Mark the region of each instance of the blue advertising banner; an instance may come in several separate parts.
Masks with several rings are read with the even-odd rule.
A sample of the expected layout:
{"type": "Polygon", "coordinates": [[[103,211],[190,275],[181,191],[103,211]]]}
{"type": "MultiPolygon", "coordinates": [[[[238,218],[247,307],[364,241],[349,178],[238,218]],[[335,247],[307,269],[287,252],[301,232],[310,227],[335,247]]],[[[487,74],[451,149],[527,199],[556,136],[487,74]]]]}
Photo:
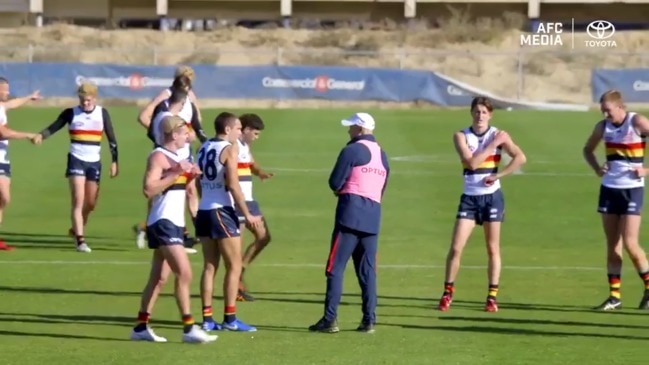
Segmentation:
{"type": "MultiPolygon", "coordinates": [[[[192,65],[197,76],[192,87],[199,98],[216,99],[243,99],[286,100],[317,99],[342,101],[426,102],[440,106],[457,107],[468,107],[474,96],[486,96],[494,99],[494,104],[501,108],[523,108],[569,110],[583,110],[584,106],[565,104],[528,103],[521,101],[503,99],[444,75],[429,71],[371,68],[296,66],[230,66],[192,65]]],[[[0,63],[0,75],[10,80],[12,95],[25,95],[39,89],[44,97],[73,97],[77,86],[87,80],[97,85],[102,98],[129,100],[151,98],[158,94],[161,88],[169,87],[173,82],[174,66],[158,66],[64,63],[0,63]]]]}
{"type": "Polygon", "coordinates": [[[649,102],[649,69],[594,69],[592,72],[592,79],[591,86],[593,102],[598,102],[602,94],[608,90],[615,89],[621,92],[625,101],[632,103],[645,103],[649,102]]]}
{"type": "MultiPolygon", "coordinates": [[[[351,100],[361,101],[368,100],[402,102],[424,101],[439,105],[458,106],[468,105],[472,96],[452,89],[452,84],[430,72],[411,70],[373,69],[337,67],[277,66],[221,66],[193,65],[197,77],[193,87],[199,97],[219,99],[268,99],[279,100],[302,99],[351,100]]],[[[99,86],[101,98],[131,99],[150,98],[156,95],[160,89],[171,85],[175,66],[142,66],[95,64],[26,63],[0,64],[0,74],[10,79],[13,95],[24,95],[38,88],[44,96],[61,97],[74,96],[77,85],[84,81],[89,81],[99,86]]]]}

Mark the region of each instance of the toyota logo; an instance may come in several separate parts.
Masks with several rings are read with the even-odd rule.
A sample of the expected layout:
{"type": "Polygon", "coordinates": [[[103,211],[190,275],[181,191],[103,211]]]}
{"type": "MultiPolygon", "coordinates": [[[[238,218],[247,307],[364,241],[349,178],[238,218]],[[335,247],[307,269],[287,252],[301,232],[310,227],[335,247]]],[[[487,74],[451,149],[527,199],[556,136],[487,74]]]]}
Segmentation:
{"type": "Polygon", "coordinates": [[[591,38],[601,40],[607,39],[613,36],[615,32],[615,28],[613,24],[608,21],[602,20],[597,20],[588,24],[586,30],[587,33],[591,38]]]}

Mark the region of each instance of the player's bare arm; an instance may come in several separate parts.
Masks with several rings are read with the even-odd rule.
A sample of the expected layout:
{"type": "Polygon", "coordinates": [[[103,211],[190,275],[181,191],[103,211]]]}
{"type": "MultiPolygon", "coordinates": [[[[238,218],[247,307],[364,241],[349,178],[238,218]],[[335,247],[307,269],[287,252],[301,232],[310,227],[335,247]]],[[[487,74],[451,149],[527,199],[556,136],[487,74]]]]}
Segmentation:
{"type": "Polygon", "coordinates": [[[191,164],[186,161],[182,161],[169,171],[167,175],[163,177],[163,171],[169,167],[169,162],[166,156],[160,152],[156,152],[151,155],[147,161],[147,166],[143,183],[143,192],[146,198],[150,199],[159,194],[172,185],[183,172],[191,168],[191,164]]]}
{"type": "Polygon", "coordinates": [[[149,125],[151,122],[155,108],[157,105],[168,98],[168,90],[162,90],[159,94],[148,103],[138,116],[138,121],[144,128],[148,129],[149,125]]]}
{"type": "MultiPolygon", "coordinates": [[[[645,117],[646,116],[639,114],[635,114],[633,121],[633,125],[637,132],[642,135],[647,136],[649,135],[649,118],[645,117]]],[[[646,167],[642,166],[635,169],[636,173],[637,173],[638,177],[642,177],[646,176],[649,171],[646,167]]]]}
{"type": "Polygon", "coordinates": [[[511,161],[500,171],[495,175],[499,179],[508,175],[517,170],[526,163],[526,156],[520,147],[509,137],[502,145],[503,150],[511,157],[511,161]]]}
{"type": "Polygon", "coordinates": [[[586,161],[596,174],[601,177],[606,171],[606,166],[600,165],[594,152],[603,137],[604,125],[605,121],[599,121],[595,126],[591,134],[588,138],[583,148],[583,155],[586,161]]]}
{"type": "Polygon", "coordinates": [[[0,125],[0,139],[4,140],[15,139],[31,139],[33,138],[37,135],[33,133],[21,132],[16,131],[9,128],[5,125],[0,125]]]}
{"type": "Polygon", "coordinates": [[[250,165],[251,173],[259,178],[259,179],[264,180],[270,178],[274,176],[274,174],[263,170],[259,164],[257,164],[254,158],[251,153],[251,160],[250,165]]]}
{"type": "Polygon", "coordinates": [[[38,100],[41,99],[40,93],[38,90],[27,96],[16,98],[10,100],[2,103],[5,109],[8,110],[18,108],[24,105],[30,101],[38,100]]]}
{"type": "Polygon", "coordinates": [[[461,160],[461,162],[468,165],[470,169],[474,170],[485,161],[487,157],[493,154],[493,150],[502,144],[503,141],[508,137],[505,131],[499,131],[494,140],[490,143],[489,147],[475,154],[469,149],[465,136],[463,132],[456,132],[454,135],[454,142],[455,148],[461,160]]]}
{"type": "Polygon", "coordinates": [[[649,118],[643,115],[639,114],[635,114],[633,120],[633,125],[637,132],[642,135],[648,136],[649,134],[649,118]]]}

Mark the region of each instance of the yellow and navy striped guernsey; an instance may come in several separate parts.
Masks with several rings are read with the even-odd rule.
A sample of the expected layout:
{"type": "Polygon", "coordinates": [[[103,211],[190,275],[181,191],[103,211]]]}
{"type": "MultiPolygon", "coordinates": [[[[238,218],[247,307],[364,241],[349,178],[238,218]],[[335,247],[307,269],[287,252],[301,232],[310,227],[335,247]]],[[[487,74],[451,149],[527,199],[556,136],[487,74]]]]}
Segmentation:
{"type": "Polygon", "coordinates": [[[251,164],[248,162],[239,162],[237,166],[238,169],[239,181],[252,181],[251,164]]]}
{"type": "Polygon", "coordinates": [[[99,105],[96,105],[92,110],[86,111],[80,106],[64,109],[54,122],[40,132],[45,140],[67,125],[70,141],[69,154],[82,161],[89,162],[99,162],[101,159],[101,150],[102,134],[106,134],[113,164],[117,163],[118,159],[117,140],[116,140],[110,116],[107,110],[99,105]]]}
{"type": "Polygon", "coordinates": [[[185,190],[190,177],[190,173],[184,173],[177,178],[171,186],[170,186],[164,191],[165,193],[172,190],[185,190]]]}
{"type": "Polygon", "coordinates": [[[634,168],[643,166],[645,152],[646,136],[639,134],[633,124],[633,119],[636,114],[632,112],[628,112],[622,124],[616,125],[608,121],[604,121],[604,125],[603,138],[606,150],[606,159],[608,167],[607,171],[602,178],[602,185],[612,188],[626,189],[644,186],[644,178],[638,178],[633,171],[634,168]]]}
{"type": "Polygon", "coordinates": [[[97,105],[92,112],[85,112],[78,106],[72,109],[72,117],[69,123],[68,130],[70,141],[70,153],[76,157],[84,161],[92,162],[100,160],[100,154],[102,137],[104,133],[105,112],[101,106],[97,105]]]}
{"type": "MultiPolygon", "coordinates": [[[[484,180],[487,176],[497,173],[501,158],[501,148],[495,148],[491,153],[477,168],[473,169],[466,163],[462,163],[464,179],[464,194],[469,195],[481,195],[490,194],[496,191],[500,188],[500,181],[496,180],[492,185],[486,186],[484,180]]],[[[498,131],[499,130],[491,125],[487,131],[480,135],[475,134],[470,126],[462,131],[466,139],[467,145],[473,154],[479,153],[489,146],[498,131]]]]}

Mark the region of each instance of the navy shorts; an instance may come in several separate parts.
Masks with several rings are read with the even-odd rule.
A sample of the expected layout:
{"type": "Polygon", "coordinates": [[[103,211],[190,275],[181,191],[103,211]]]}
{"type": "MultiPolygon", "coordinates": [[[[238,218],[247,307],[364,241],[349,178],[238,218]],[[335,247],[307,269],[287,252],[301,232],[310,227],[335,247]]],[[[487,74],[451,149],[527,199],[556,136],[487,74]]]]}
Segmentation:
{"type": "Polygon", "coordinates": [[[152,249],[157,249],[162,246],[183,245],[184,243],[184,227],[177,226],[167,219],[161,219],[146,227],[146,234],[148,242],[148,247],[152,249]]]}
{"type": "Polygon", "coordinates": [[[460,200],[456,217],[458,219],[465,219],[474,220],[476,224],[481,225],[485,222],[503,222],[504,220],[505,205],[504,196],[500,189],[491,194],[479,195],[470,195],[462,194],[460,200]]]}
{"type": "Polygon", "coordinates": [[[94,162],[88,162],[81,160],[69,153],[67,158],[66,177],[75,176],[84,176],[88,181],[92,181],[99,182],[101,173],[102,166],[100,161],[94,162]]]}
{"type": "Polygon", "coordinates": [[[207,237],[211,239],[222,239],[240,236],[239,223],[236,213],[233,207],[223,207],[221,208],[206,210],[198,210],[195,221],[195,231],[196,237],[207,237]]]}
{"type": "MultiPolygon", "coordinates": [[[[246,204],[249,211],[252,215],[257,216],[262,216],[261,209],[260,211],[259,203],[256,201],[246,201],[246,204]]],[[[240,223],[244,223],[245,221],[245,217],[244,217],[242,212],[237,208],[235,210],[239,221],[240,223]]]]}
{"type": "Polygon", "coordinates": [[[625,215],[641,215],[644,198],[644,187],[629,188],[625,189],[612,188],[601,185],[598,202],[598,207],[597,211],[604,214],[625,215]]]}
{"type": "Polygon", "coordinates": [[[11,167],[10,163],[0,163],[0,176],[6,176],[4,177],[10,178],[11,176],[11,167]]]}

